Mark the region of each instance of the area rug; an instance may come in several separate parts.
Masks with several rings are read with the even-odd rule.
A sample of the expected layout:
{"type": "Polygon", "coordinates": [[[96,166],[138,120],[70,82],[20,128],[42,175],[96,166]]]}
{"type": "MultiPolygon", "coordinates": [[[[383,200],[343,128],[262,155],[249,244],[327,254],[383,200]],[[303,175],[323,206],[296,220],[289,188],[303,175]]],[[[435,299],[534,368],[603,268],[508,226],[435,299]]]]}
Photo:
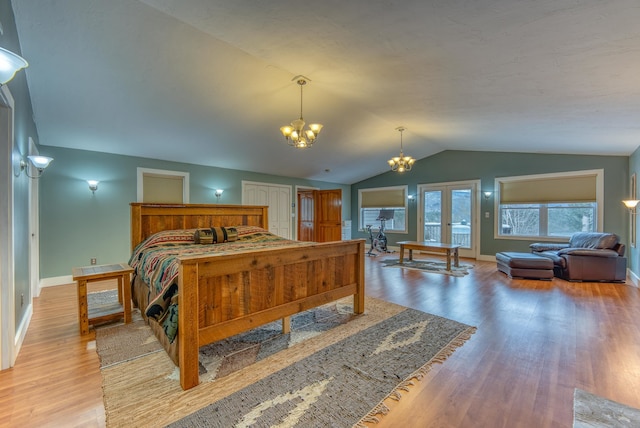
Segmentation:
{"type": "Polygon", "coordinates": [[[398,399],[408,392],[412,384],[423,377],[435,363],[441,363],[470,337],[475,328],[457,322],[367,297],[365,314],[351,317],[346,323],[337,323],[324,332],[303,340],[261,359],[248,366],[209,381],[203,381],[193,389],[182,391],[175,376],[175,367],[165,352],[154,353],[102,369],[104,398],[108,426],[209,426],[255,426],[346,427],[374,421],[388,410],[384,402],[388,398],[398,399]]]}
{"type": "Polygon", "coordinates": [[[118,294],[116,289],[111,289],[107,290],[99,291],[87,293],[87,303],[89,307],[102,306],[108,304],[117,302],[117,298],[118,294]]]}
{"type": "Polygon", "coordinates": [[[576,388],[574,392],[574,417],[573,428],[582,428],[627,427],[632,428],[640,427],[640,409],[633,408],[601,397],[576,388]]]}
{"type": "Polygon", "coordinates": [[[419,270],[434,273],[449,275],[459,277],[461,277],[469,274],[468,269],[474,268],[472,265],[468,264],[459,263],[459,267],[451,266],[451,270],[446,270],[446,261],[423,260],[425,259],[417,260],[412,260],[404,259],[403,263],[400,263],[398,258],[382,260],[384,267],[402,268],[412,270],[419,270]]]}

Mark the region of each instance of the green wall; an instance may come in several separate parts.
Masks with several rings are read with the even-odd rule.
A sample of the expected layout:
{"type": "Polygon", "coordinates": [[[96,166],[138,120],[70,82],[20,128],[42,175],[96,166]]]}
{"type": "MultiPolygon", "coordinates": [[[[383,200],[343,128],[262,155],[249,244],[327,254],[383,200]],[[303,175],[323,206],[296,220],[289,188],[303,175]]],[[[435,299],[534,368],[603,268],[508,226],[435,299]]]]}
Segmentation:
{"type": "Polygon", "coordinates": [[[97,258],[98,265],[128,261],[130,253],[130,217],[129,204],[136,201],[137,167],[188,172],[190,175],[190,203],[217,203],[213,191],[217,188],[225,189],[220,204],[241,204],[241,184],[242,180],[276,184],[305,186],[323,189],[343,189],[343,219],[350,219],[350,186],[333,183],[299,179],[242,171],[87,151],[43,146],[40,153],[55,158],[40,179],[40,266],[42,279],[70,275],[72,267],[89,265],[91,257],[97,258]],[[89,178],[101,181],[98,189],[93,195],[86,182],[89,178]]]}
{"type": "MultiPolygon", "coordinates": [[[[352,223],[352,237],[368,237],[365,232],[358,232],[358,189],[408,184],[408,194],[416,194],[418,185],[423,184],[481,179],[481,189],[494,191],[494,178],[513,176],[597,169],[604,169],[605,186],[604,231],[618,234],[623,242],[628,242],[628,212],[620,201],[628,197],[629,179],[629,158],[625,156],[597,156],[463,151],[444,151],[433,156],[417,161],[412,170],[403,174],[387,172],[352,185],[351,189],[352,223]]],[[[490,218],[480,218],[480,254],[486,256],[494,256],[497,251],[520,251],[529,252],[528,246],[532,241],[505,239],[494,239],[494,202],[493,197],[488,200],[481,198],[481,212],[491,212],[490,218]]],[[[408,216],[409,234],[387,233],[389,245],[394,245],[397,241],[417,239],[417,204],[410,204],[408,216]]]]}

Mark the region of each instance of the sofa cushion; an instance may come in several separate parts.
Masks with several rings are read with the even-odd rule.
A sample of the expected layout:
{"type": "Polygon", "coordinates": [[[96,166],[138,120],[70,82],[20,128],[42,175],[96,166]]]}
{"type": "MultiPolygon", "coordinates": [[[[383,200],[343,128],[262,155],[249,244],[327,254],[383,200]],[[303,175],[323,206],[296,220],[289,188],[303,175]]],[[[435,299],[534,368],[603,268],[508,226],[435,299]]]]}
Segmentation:
{"type": "Polygon", "coordinates": [[[542,257],[548,258],[549,259],[553,262],[554,266],[558,266],[562,268],[566,268],[566,259],[562,257],[559,256],[557,251],[542,251],[544,252],[534,253],[542,257]]]}
{"type": "Polygon", "coordinates": [[[570,247],[568,243],[533,243],[529,245],[532,252],[555,251],[561,250],[561,249],[570,247]]]}
{"type": "Polygon", "coordinates": [[[617,251],[609,249],[578,248],[567,248],[559,251],[556,253],[560,256],[565,255],[581,256],[604,257],[620,257],[617,251]]]}
{"type": "Polygon", "coordinates": [[[618,244],[619,240],[617,235],[610,233],[584,232],[580,232],[572,235],[570,239],[569,246],[571,248],[582,248],[605,249],[613,249],[618,244]]]}

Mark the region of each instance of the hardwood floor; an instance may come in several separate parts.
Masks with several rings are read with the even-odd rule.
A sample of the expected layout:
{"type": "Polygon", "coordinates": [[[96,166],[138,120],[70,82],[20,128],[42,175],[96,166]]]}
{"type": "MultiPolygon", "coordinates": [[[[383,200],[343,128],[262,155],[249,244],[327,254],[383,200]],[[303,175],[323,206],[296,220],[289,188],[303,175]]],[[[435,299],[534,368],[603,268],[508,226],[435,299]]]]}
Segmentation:
{"type": "MultiPolygon", "coordinates": [[[[376,427],[571,427],[573,392],[576,387],[634,407],[640,407],[640,290],[631,285],[603,283],[572,283],[564,281],[511,280],[495,270],[495,263],[477,262],[469,275],[461,278],[393,268],[382,268],[380,262],[385,256],[366,259],[367,295],[376,297],[476,326],[478,331],[442,365],[435,365],[431,372],[398,402],[391,403],[392,410],[376,427]]],[[[105,422],[98,357],[93,348],[94,332],[81,338],[78,331],[76,292],[73,285],[45,288],[34,303],[34,317],[14,368],[0,372],[0,426],[103,427],[105,422]]]]}

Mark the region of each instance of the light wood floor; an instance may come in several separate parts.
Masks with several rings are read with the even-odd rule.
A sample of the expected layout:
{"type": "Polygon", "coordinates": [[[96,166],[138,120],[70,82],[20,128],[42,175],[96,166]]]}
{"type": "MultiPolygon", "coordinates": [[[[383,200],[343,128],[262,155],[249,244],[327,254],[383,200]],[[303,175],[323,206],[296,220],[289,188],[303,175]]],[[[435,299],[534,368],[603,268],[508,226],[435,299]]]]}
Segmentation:
{"type": "MultiPolygon", "coordinates": [[[[471,274],[463,278],[383,267],[378,263],[387,256],[366,259],[367,294],[376,297],[476,326],[478,331],[442,365],[438,365],[385,416],[377,427],[571,427],[573,392],[576,387],[636,407],[640,407],[640,290],[630,285],[602,283],[571,283],[556,279],[552,281],[511,280],[495,270],[495,263],[475,262],[471,274]]],[[[94,332],[83,338],[78,335],[76,292],[73,285],[45,288],[34,304],[34,316],[15,367],[0,373],[0,426],[33,427],[52,426],[103,427],[105,423],[98,358],[93,347],[94,332]]]]}

